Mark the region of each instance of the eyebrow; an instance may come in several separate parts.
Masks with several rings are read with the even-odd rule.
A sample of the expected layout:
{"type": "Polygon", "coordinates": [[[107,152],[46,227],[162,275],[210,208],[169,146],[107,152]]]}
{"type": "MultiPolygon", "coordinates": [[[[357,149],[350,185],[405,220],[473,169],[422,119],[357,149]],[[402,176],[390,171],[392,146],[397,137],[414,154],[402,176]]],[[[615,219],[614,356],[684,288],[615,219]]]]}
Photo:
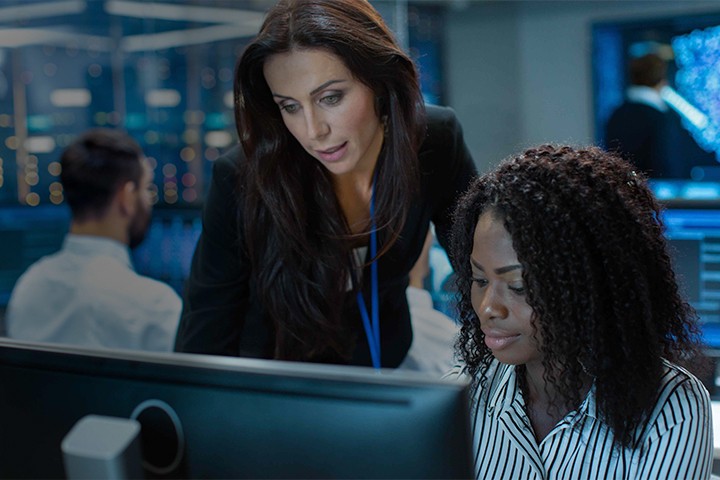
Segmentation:
{"type": "MultiPolygon", "coordinates": [[[[337,83],[341,83],[347,81],[342,79],[337,79],[333,80],[330,80],[322,84],[314,89],[310,92],[310,96],[316,95],[319,92],[323,90],[329,86],[337,83]]],[[[277,97],[283,99],[292,99],[292,97],[281,95],[273,92],[273,97],[277,97]]]]}
{"type": "MultiPolygon", "coordinates": [[[[493,270],[497,274],[502,274],[507,273],[514,270],[520,269],[523,267],[519,264],[515,264],[506,266],[493,270]]],[[[484,272],[486,270],[471,257],[471,263],[478,269],[484,272]]]]}

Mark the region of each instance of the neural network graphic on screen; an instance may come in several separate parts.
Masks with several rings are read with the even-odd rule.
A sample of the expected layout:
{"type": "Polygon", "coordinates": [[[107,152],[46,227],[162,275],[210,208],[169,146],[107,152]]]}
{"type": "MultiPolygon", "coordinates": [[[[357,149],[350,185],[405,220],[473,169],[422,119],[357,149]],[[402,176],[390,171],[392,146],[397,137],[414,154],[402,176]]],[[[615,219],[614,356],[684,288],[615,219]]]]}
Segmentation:
{"type": "Polygon", "coordinates": [[[692,133],[697,143],[707,150],[712,151],[720,158],[720,26],[699,30],[695,30],[688,34],[675,37],[672,41],[673,48],[678,69],[675,80],[677,90],[694,108],[689,108],[683,116],[685,125],[692,133]]]}

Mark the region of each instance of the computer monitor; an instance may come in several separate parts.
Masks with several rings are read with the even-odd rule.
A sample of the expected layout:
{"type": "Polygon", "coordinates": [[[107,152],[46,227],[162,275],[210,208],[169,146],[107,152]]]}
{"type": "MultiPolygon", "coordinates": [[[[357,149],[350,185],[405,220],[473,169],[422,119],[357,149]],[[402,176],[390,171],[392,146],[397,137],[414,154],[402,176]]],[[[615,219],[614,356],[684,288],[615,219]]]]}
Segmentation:
{"type": "Polygon", "coordinates": [[[416,372],[376,371],[362,367],[310,364],[174,353],[148,353],[113,350],[102,351],[0,339],[0,433],[0,478],[56,478],[65,476],[60,442],[78,420],[89,414],[129,418],[144,405],[164,406],[154,415],[138,416],[142,430],[141,442],[147,477],[165,478],[472,478],[467,383],[431,379],[416,372]]]}
{"type": "Polygon", "coordinates": [[[23,206],[0,206],[0,311],[6,307],[16,281],[29,266],[43,256],[51,254],[60,249],[64,237],[67,232],[70,221],[70,211],[64,206],[56,206],[52,205],[35,207],[23,206]]]}
{"type": "Polygon", "coordinates": [[[703,335],[703,341],[708,348],[720,351],[720,202],[670,202],[662,214],[673,263],[682,292],[698,313],[703,335]]]}
{"type": "Polygon", "coordinates": [[[201,209],[194,207],[169,207],[165,206],[153,208],[152,220],[144,241],[132,253],[133,265],[138,273],[167,283],[182,295],[185,282],[189,274],[192,257],[202,228],[201,209]]]}

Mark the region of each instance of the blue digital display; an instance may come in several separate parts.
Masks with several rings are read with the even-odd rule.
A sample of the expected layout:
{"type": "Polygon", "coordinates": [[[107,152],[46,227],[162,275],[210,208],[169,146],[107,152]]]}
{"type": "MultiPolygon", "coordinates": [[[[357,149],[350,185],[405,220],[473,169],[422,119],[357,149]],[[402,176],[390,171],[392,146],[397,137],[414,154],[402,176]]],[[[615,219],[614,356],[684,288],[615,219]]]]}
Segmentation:
{"type": "Polygon", "coordinates": [[[668,209],[663,214],[663,220],[666,226],[666,234],[670,247],[675,269],[682,292],[698,313],[703,331],[703,340],[708,347],[720,350],[720,204],[715,209],[668,209]]]}
{"type": "Polygon", "coordinates": [[[672,47],[675,53],[678,69],[675,80],[678,91],[694,106],[698,109],[696,118],[688,117],[684,119],[685,126],[691,131],[697,142],[707,150],[716,152],[720,157],[720,26],[700,30],[696,30],[688,34],[675,37],[672,41],[672,47]]]}
{"type": "MultiPolygon", "coordinates": [[[[671,175],[659,170],[649,172],[653,177],[716,183],[720,181],[720,134],[720,14],[717,10],[663,18],[659,17],[603,21],[592,24],[592,69],[595,143],[606,147],[605,128],[611,115],[625,99],[625,93],[630,84],[628,68],[631,59],[650,53],[656,54],[667,62],[667,87],[660,94],[669,108],[673,131],[667,146],[673,167],[671,175]]],[[[664,190],[665,195],[678,188],[664,190]]],[[[720,195],[715,195],[714,199],[720,200],[720,195]]]]}
{"type": "Polygon", "coordinates": [[[201,217],[200,210],[191,208],[181,209],[156,209],[153,215],[153,219],[144,242],[132,252],[132,258],[135,269],[139,273],[163,281],[171,286],[181,295],[190,270],[191,259],[201,232],[201,217]]]}

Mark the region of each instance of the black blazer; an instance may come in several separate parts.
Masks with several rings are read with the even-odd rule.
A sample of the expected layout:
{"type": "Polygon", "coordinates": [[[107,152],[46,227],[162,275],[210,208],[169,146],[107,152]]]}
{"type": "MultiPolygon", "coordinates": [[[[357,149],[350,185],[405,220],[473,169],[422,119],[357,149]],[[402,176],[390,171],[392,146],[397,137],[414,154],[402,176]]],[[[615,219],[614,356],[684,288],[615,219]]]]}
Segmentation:
{"type": "MultiPolygon", "coordinates": [[[[238,209],[238,163],[245,161],[241,149],[236,147],[215,162],[211,184],[203,211],[203,229],[194,254],[184,299],[184,307],[175,345],[176,351],[264,358],[272,358],[274,343],[269,325],[255,291],[248,259],[241,256],[239,245],[238,220],[242,214],[238,209]]],[[[426,138],[419,153],[421,176],[421,201],[412,206],[400,237],[387,253],[378,260],[379,299],[382,363],[383,367],[395,367],[402,362],[412,341],[410,315],[405,292],[408,282],[408,273],[421,253],[429,223],[433,221],[441,245],[447,248],[451,223],[451,213],[458,195],[464,191],[476,173],[476,167],[464,142],[461,128],[452,110],[446,107],[427,106],[428,126],[426,138]]],[[[350,364],[371,365],[370,355],[355,297],[349,294],[343,308],[343,315],[357,331],[357,343],[350,364]]],[[[369,270],[363,273],[365,297],[369,299],[369,270]]]]}

